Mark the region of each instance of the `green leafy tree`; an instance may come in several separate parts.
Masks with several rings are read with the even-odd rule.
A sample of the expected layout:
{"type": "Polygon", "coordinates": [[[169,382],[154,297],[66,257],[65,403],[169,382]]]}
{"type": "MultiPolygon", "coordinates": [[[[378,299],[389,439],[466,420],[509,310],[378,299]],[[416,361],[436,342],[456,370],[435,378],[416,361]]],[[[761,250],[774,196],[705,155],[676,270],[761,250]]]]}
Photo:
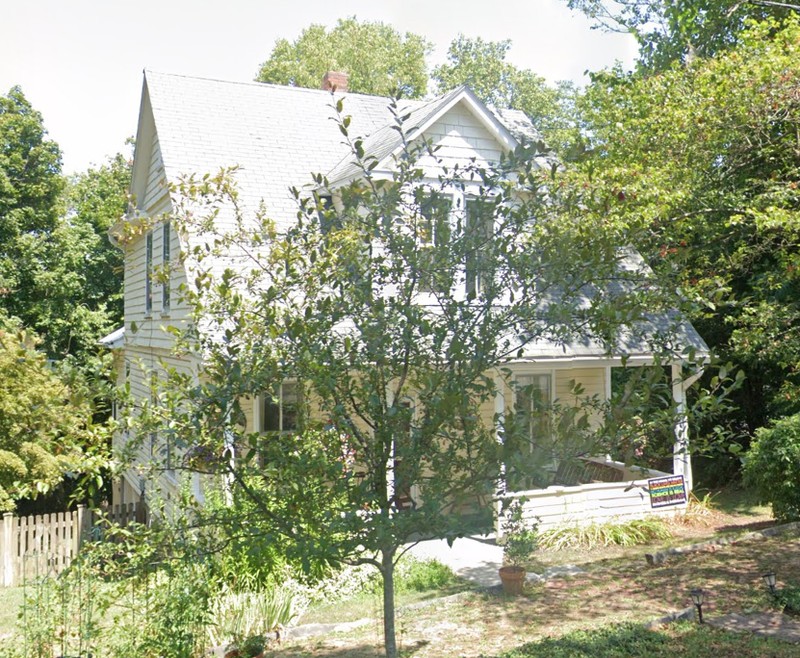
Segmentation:
{"type": "MultiPolygon", "coordinates": [[[[491,400],[510,360],[536,340],[570,341],[591,335],[614,346],[621,323],[636,335],[645,312],[673,306],[675,299],[639,268],[622,266],[630,256],[616,247],[630,242],[637,225],[605,210],[603,189],[591,190],[535,165],[534,152],[525,149],[490,171],[469,167],[435,185],[423,181],[419,158],[432,156],[426,143],[407,144],[390,180],[377,178],[358,138],[351,145],[364,177],[337,192],[333,208],[309,191],[295,190],[299,207],[297,226],[280,233],[266,215],[237,216],[233,233],[215,225],[215,219],[236,211],[236,189],[227,175],[186,181],[177,192],[176,221],[194,245],[185,258],[195,284],[183,292],[196,321],[179,335],[178,352],[202,355],[202,378],[175,368],[155,383],[154,402],[142,401],[135,420],[140,441],[153,430],[168,431],[172,445],[187,450],[181,467],[223,477],[233,502],[205,520],[203,510],[191,511],[203,525],[246,527],[247,533],[281,541],[290,559],[307,566],[348,563],[375,565],[383,579],[385,653],[397,656],[394,607],[394,569],[406,543],[426,534],[453,538],[474,527],[462,513],[463,507],[487,505],[502,482],[501,468],[524,469],[530,465],[529,439],[509,412],[498,443],[495,425],[481,411],[491,400]],[[282,414],[295,419],[293,431],[247,431],[242,401],[264,395],[278,401],[289,384],[298,394],[282,414]],[[463,206],[451,216],[441,201],[465,185],[473,180],[481,222],[466,220],[463,206]],[[615,284],[587,304],[588,284],[615,284]]],[[[398,131],[404,124],[395,106],[398,131]]],[[[315,186],[327,187],[321,175],[315,186]]]]}
{"type": "Polygon", "coordinates": [[[798,4],[755,0],[566,0],[569,8],[581,11],[594,21],[595,26],[606,30],[633,34],[640,45],[639,63],[646,70],[663,70],[674,62],[685,62],[697,56],[708,57],[721,53],[737,43],[749,20],[760,20],[785,17],[800,8],[798,4]]]}
{"type": "Polygon", "coordinates": [[[119,154],[105,164],[65,181],[61,173],[60,153],[56,144],[47,139],[41,115],[32,108],[18,87],[0,99],[0,274],[0,306],[8,316],[18,318],[24,326],[42,336],[42,346],[51,357],[60,359],[70,354],[83,363],[97,351],[97,338],[122,321],[122,285],[121,254],[111,246],[106,233],[109,226],[126,211],[131,162],[119,154]]]}
{"type": "Polygon", "coordinates": [[[60,197],[64,188],[64,181],[61,175],[61,156],[57,144],[47,139],[41,115],[32,108],[19,87],[13,87],[6,96],[0,96],[0,306],[10,315],[18,317],[28,326],[37,325],[32,307],[43,291],[37,289],[36,279],[47,268],[47,240],[57,227],[61,209],[60,197]]]}
{"type": "Polygon", "coordinates": [[[349,74],[349,91],[376,95],[389,96],[399,90],[406,97],[416,98],[425,95],[427,83],[426,55],[430,52],[430,44],[421,37],[412,33],[400,34],[392,27],[380,22],[360,22],[354,17],[338,20],[335,27],[329,30],[324,25],[312,24],[293,42],[283,39],[277,40],[268,60],[262,65],[257,76],[257,81],[319,89],[323,76],[327,71],[341,71],[349,74]]]}
{"type": "Polygon", "coordinates": [[[798,263],[800,252],[797,146],[798,118],[798,42],[800,27],[793,19],[782,29],[775,23],[762,23],[738,35],[739,44],[713,58],[698,59],[690,66],[675,66],[657,75],[625,74],[615,71],[597,75],[581,104],[591,137],[590,150],[582,167],[595,183],[616,195],[608,208],[637,215],[651,227],[639,247],[656,269],[673,272],[688,297],[705,300],[692,319],[711,347],[746,370],[747,380],[735,399],[739,412],[730,416],[745,435],[776,417],[797,412],[800,359],[800,321],[798,263]]]}
{"type": "Polygon", "coordinates": [[[33,498],[51,491],[68,475],[76,477],[94,451],[102,445],[103,433],[91,424],[91,407],[81,388],[68,385],[51,366],[44,355],[36,349],[34,340],[23,332],[0,328],[0,511],[12,511],[17,501],[23,498],[33,498]]]}
{"type": "Polygon", "coordinates": [[[528,69],[520,69],[505,60],[511,45],[510,39],[498,42],[486,41],[479,37],[473,39],[460,35],[449,46],[447,62],[435,68],[432,73],[439,94],[466,84],[482,101],[495,107],[521,110],[527,114],[542,134],[548,146],[562,152],[577,136],[572,110],[577,91],[568,83],[561,83],[555,87],[549,86],[544,79],[528,69]]]}
{"type": "Polygon", "coordinates": [[[107,230],[126,212],[131,172],[131,160],[122,154],[117,154],[101,166],[92,168],[69,179],[66,196],[68,209],[53,236],[53,253],[47,279],[42,278],[42,285],[50,285],[60,291],[60,295],[52,300],[53,306],[44,313],[48,320],[46,336],[52,351],[75,355],[83,362],[96,352],[97,338],[120,325],[123,317],[122,279],[123,265],[121,251],[110,243],[107,230]]]}
{"type": "Polygon", "coordinates": [[[758,429],[753,444],[744,461],[744,469],[745,481],[755,488],[763,501],[771,504],[774,517],[781,522],[795,521],[800,519],[800,416],[794,415],[779,420],[771,426],[758,429]]]}

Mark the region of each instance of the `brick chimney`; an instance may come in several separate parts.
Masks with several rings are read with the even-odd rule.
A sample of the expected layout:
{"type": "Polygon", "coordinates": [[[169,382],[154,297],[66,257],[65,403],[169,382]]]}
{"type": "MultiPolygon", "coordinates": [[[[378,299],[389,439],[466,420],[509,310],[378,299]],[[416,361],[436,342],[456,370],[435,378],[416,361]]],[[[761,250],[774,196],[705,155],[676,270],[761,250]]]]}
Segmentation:
{"type": "Polygon", "coordinates": [[[323,76],[322,83],[322,89],[325,91],[337,91],[343,93],[348,91],[348,74],[344,72],[333,71],[329,71],[323,76]]]}

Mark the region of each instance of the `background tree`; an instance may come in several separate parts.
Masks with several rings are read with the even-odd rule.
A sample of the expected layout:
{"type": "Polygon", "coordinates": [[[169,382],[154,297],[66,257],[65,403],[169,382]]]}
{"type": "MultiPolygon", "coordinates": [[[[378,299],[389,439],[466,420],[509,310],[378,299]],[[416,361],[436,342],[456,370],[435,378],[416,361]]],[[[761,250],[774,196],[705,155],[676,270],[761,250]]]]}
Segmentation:
{"type": "Polygon", "coordinates": [[[338,20],[335,27],[327,31],[324,25],[312,24],[293,42],[283,39],[277,40],[270,56],[262,65],[256,77],[257,81],[319,89],[324,74],[328,71],[343,71],[349,75],[349,91],[386,96],[391,96],[399,90],[405,97],[416,98],[425,95],[427,84],[427,69],[425,59],[431,48],[427,41],[412,32],[402,35],[392,27],[380,22],[360,22],[354,17],[338,20]]]}
{"type": "Polygon", "coordinates": [[[110,243],[106,234],[108,228],[126,209],[131,162],[120,154],[104,165],[75,176],[67,182],[61,174],[60,153],[57,144],[47,139],[41,115],[32,108],[18,87],[0,99],[0,279],[0,306],[9,316],[18,318],[24,327],[42,337],[41,347],[54,359],[70,355],[83,362],[97,351],[97,339],[119,324],[122,318],[121,290],[122,286],[121,255],[110,243]]]}
{"type": "Polygon", "coordinates": [[[753,0],[566,0],[569,8],[581,11],[594,21],[597,28],[634,34],[639,44],[639,65],[646,70],[663,70],[674,62],[684,62],[696,56],[709,57],[721,53],[737,43],[749,20],[760,21],[769,18],[783,18],[800,8],[789,3],[753,0]]]}
{"type": "Polygon", "coordinates": [[[573,111],[577,90],[569,83],[563,82],[554,87],[548,85],[544,79],[529,69],[521,69],[505,60],[511,45],[510,39],[498,42],[486,41],[479,37],[472,39],[460,34],[449,46],[447,62],[433,69],[432,78],[436,85],[436,93],[443,93],[462,85],[467,85],[484,102],[501,109],[506,108],[520,110],[526,113],[540,132],[548,146],[563,154],[574,141],[577,135],[576,123],[573,111]]]}
{"type": "Polygon", "coordinates": [[[783,30],[774,21],[758,25],[738,34],[739,44],[713,58],[699,58],[689,66],[674,66],[657,75],[625,74],[615,71],[597,75],[581,104],[591,137],[591,152],[581,167],[595,182],[618,194],[617,204],[645,220],[651,226],[646,242],[639,245],[655,267],[675,273],[686,295],[709,301],[692,319],[708,343],[725,357],[744,367],[748,377],[736,401],[739,412],[732,416],[745,438],[771,418],[798,411],[800,324],[798,261],[800,253],[797,140],[800,75],[797,46],[800,30],[796,20],[789,19],[783,30]]]}
{"type": "Polygon", "coordinates": [[[64,181],[61,175],[61,156],[57,145],[46,137],[41,115],[32,108],[19,87],[13,87],[6,96],[0,97],[0,220],[0,306],[10,315],[18,317],[28,326],[34,327],[38,325],[37,313],[32,308],[43,291],[37,289],[36,279],[47,269],[47,241],[56,229],[62,209],[60,196],[64,188],[64,181]]]}
{"type": "Polygon", "coordinates": [[[60,291],[59,297],[54,299],[54,308],[47,313],[49,320],[47,332],[48,344],[61,353],[74,355],[81,361],[95,353],[98,338],[121,325],[123,318],[122,282],[123,270],[123,253],[111,244],[107,231],[126,211],[131,172],[131,159],[123,154],[117,154],[101,166],[92,168],[69,179],[66,193],[67,211],[53,237],[53,257],[49,273],[54,284],[60,291]]]}
{"type": "Polygon", "coordinates": [[[74,478],[84,469],[88,457],[103,445],[104,435],[100,429],[91,425],[92,408],[81,387],[68,385],[36,347],[34,338],[22,331],[0,325],[0,511],[12,511],[20,498],[32,499],[52,491],[69,475],[74,478]]]}

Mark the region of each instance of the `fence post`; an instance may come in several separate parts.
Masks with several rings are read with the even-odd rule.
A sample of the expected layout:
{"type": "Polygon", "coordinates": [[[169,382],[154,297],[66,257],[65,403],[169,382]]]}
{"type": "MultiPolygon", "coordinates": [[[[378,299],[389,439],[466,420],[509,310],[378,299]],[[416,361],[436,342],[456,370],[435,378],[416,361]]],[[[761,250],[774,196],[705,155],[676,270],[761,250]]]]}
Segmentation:
{"type": "Polygon", "coordinates": [[[2,582],[4,586],[9,587],[14,585],[14,559],[16,556],[12,554],[12,549],[15,545],[12,541],[12,532],[13,514],[7,511],[3,516],[3,522],[2,537],[0,537],[0,556],[2,559],[2,582]]]}
{"type": "Polygon", "coordinates": [[[77,507],[77,532],[75,536],[75,540],[73,554],[73,558],[77,557],[80,548],[85,539],[89,529],[89,525],[91,521],[91,513],[87,513],[87,508],[85,504],[79,504],[77,507]]]}

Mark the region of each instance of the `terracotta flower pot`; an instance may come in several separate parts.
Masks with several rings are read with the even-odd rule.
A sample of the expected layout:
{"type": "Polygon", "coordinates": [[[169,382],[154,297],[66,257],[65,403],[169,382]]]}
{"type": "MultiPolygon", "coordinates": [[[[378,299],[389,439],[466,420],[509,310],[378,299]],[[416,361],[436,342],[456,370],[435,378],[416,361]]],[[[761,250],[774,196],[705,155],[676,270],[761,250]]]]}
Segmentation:
{"type": "Polygon", "coordinates": [[[499,573],[504,593],[508,595],[517,596],[522,595],[526,577],[526,572],[524,568],[519,566],[504,566],[499,569],[499,573]]]}

